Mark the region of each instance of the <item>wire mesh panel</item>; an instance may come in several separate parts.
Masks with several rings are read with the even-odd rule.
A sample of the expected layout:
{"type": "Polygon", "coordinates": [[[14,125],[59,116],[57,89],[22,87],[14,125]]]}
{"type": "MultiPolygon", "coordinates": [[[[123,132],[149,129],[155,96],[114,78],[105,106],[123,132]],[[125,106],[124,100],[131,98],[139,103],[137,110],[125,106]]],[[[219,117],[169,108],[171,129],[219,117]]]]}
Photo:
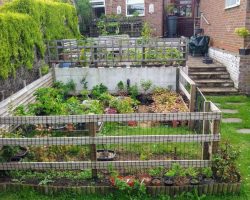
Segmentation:
{"type": "Polygon", "coordinates": [[[186,61],[187,49],[187,44],[186,39],[182,38],[171,39],[155,38],[146,39],[138,38],[136,39],[119,37],[115,36],[116,37],[111,37],[89,38],[85,40],[57,40],[48,42],[48,49],[49,61],[52,63],[65,63],[72,66],[88,67],[115,67],[113,66],[125,67],[129,66],[134,67],[149,65],[157,66],[158,65],[162,66],[163,65],[171,66],[176,65],[182,65],[186,61]]]}
{"type": "Polygon", "coordinates": [[[0,164],[0,170],[32,169],[39,170],[57,169],[64,170],[80,170],[85,169],[100,170],[107,169],[111,166],[123,170],[132,168],[137,169],[142,169],[157,166],[169,167],[174,162],[180,163],[184,166],[190,166],[201,167],[209,164],[209,160],[202,160],[202,151],[204,142],[217,142],[220,138],[219,134],[211,134],[203,135],[192,131],[187,127],[187,122],[191,120],[220,120],[222,115],[218,112],[208,112],[206,113],[169,113],[161,114],[149,113],[127,114],[88,115],[72,116],[41,116],[19,117],[4,117],[0,118],[0,124],[10,127],[8,130],[1,129],[1,133],[0,146],[2,146],[0,157],[2,162],[0,164]]]}

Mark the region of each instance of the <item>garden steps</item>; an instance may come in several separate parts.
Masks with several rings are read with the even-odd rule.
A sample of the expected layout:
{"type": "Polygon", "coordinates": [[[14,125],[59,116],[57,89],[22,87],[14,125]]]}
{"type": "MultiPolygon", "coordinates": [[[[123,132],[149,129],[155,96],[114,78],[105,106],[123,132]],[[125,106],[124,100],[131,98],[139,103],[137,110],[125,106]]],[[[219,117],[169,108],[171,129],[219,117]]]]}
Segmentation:
{"type": "Polygon", "coordinates": [[[228,94],[234,94],[238,92],[236,88],[234,86],[234,82],[231,80],[230,75],[226,68],[226,67],[219,63],[215,62],[212,64],[206,64],[202,62],[203,57],[189,57],[189,59],[187,63],[188,69],[188,74],[189,76],[196,84],[201,90],[204,94],[212,94],[210,95],[219,94],[223,95],[228,94]]]}

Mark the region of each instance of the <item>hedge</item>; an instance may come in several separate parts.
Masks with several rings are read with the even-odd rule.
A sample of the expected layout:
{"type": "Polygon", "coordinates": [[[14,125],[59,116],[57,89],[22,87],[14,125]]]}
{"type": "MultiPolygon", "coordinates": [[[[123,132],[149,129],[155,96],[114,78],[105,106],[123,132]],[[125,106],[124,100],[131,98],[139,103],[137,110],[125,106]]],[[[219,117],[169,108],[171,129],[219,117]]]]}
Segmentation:
{"type": "Polygon", "coordinates": [[[69,4],[63,3],[53,2],[42,0],[14,0],[13,2],[7,3],[0,8],[0,77],[5,79],[9,77],[10,75],[15,74],[15,69],[21,66],[25,66],[31,69],[34,61],[34,50],[36,47],[38,55],[42,58],[44,55],[45,43],[47,40],[60,39],[66,39],[79,37],[77,14],[75,8],[69,4]]]}

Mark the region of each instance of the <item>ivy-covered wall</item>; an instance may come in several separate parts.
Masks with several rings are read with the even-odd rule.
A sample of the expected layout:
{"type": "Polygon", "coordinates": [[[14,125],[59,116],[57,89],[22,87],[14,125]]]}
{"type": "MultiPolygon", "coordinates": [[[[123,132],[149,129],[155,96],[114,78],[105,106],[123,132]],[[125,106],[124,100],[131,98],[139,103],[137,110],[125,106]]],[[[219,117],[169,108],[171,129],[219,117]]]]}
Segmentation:
{"type": "MultiPolygon", "coordinates": [[[[47,40],[76,38],[80,36],[78,28],[78,21],[76,11],[72,5],[65,3],[54,2],[51,0],[13,0],[12,2],[6,3],[0,7],[0,83],[1,81],[0,91],[7,89],[2,87],[5,82],[11,84],[15,88],[21,88],[14,84],[15,78],[20,78],[18,73],[23,67],[26,78],[29,74],[35,74],[31,69],[36,67],[36,79],[38,72],[38,67],[34,65],[38,65],[38,61],[44,58],[46,46],[45,45],[47,40]]],[[[34,80],[30,77],[30,81],[34,80]]]]}

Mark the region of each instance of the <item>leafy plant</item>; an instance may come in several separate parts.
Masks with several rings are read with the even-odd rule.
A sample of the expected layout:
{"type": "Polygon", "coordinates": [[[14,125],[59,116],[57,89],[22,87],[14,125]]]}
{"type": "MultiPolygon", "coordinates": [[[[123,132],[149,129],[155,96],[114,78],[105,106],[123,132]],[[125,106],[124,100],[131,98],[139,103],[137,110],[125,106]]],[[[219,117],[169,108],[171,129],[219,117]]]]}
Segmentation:
{"type": "Polygon", "coordinates": [[[202,168],[202,175],[203,175],[207,178],[211,178],[213,176],[213,172],[211,168],[209,167],[205,167],[207,168],[202,168]]]}
{"type": "Polygon", "coordinates": [[[48,185],[49,183],[53,183],[54,182],[49,175],[47,176],[42,180],[39,182],[39,185],[48,185]]]}
{"type": "Polygon", "coordinates": [[[153,84],[151,80],[141,80],[140,84],[141,84],[142,89],[144,90],[144,94],[146,94],[148,90],[152,87],[152,83],[153,84]]]}
{"type": "Polygon", "coordinates": [[[41,68],[41,74],[44,75],[48,74],[49,72],[49,66],[47,65],[43,65],[41,68]]]}
{"type": "Polygon", "coordinates": [[[163,167],[159,166],[160,167],[156,167],[149,170],[149,175],[153,177],[161,177],[164,169],[163,167]]]}
{"type": "Polygon", "coordinates": [[[125,90],[125,88],[124,83],[121,81],[119,81],[117,85],[118,91],[120,94],[123,94],[125,90]]]}
{"type": "Polygon", "coordinates": [[[138,87],[136,83],[135,85],[133,85],[128,88],[128,92],[132,99],[136,100],[136,99],[139,94],[138,87]]]}
{"type": "Polygon", "coordinates": [[[240,153],[237,149],[233,148],[231,144],[227,143],[226,143],[222,145],[221,145],[218,151],[213,157],[213,164],[212,169],[215,176],[215,177],[221,181],[226,182],[238,182],[240,178],[239,173],[239,171],[236,162],[240,154],[240,153]]]}
{"type": "Polygon", "coordinates": [[[108,90],[108,89],[105,85],[101,83],[101,84],[94,86],[92,90],[91,91],[91,96],[96,99],[99,99],[102,94],[107,92],[108,90]]]}
{"type": "MultiPolygon", "coordinates": [[[[243,38],[246,39],[250,34],[249,30],[245,27],[240,27],[242,28],[236,28],[234,32],[236,32],[234,33],[238,35],[238,36],[243,38]]],[[[243,47],[244,49],[248,48],[250,43],[248,43],[248,45],[243,47]]]]}
{"type": "Polygon", "coordinates": [[[190,167],[186,169],[186,174],[192,178],[197,178],[198,174],[198,172],[195,168],[191,167],[190,167]]]}

